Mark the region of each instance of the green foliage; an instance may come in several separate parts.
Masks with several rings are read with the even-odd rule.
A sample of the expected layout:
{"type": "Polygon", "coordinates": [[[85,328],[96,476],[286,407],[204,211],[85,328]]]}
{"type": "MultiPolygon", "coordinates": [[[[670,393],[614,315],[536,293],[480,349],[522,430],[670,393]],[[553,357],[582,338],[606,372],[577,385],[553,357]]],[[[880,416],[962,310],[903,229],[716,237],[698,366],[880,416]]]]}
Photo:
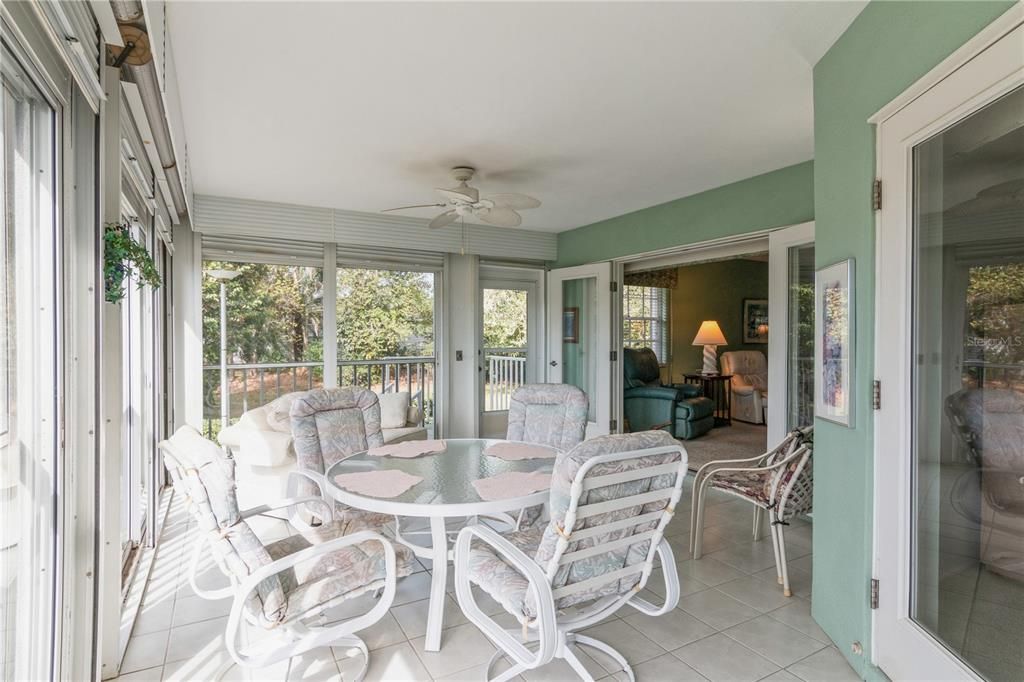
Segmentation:
{"type": "Polygon", "coordinates": [[[105,226],[104,235],[104,299],[111,303],[119,303],[126,294],[124,287],[125,280],[133,278],[137,280],[140,289],[147,285],[155,289],[161,285],[161,280],[154,261],[144,245],[132,238],[129,224],[110,223],[105,226]]]}
{"type": "Polygon", "coordinates": [[[340,359],[364,360],[395,356],[428,356],[434,354],[433,277],[431,273],[357,269],[339,269],[337,293],[338,353],[340,359]]]}
{"type": "MultiPolygon", "coordinates": [[[[243,273],[226,284],[228,362],[257,363],[310,361],[322,359],[322,270],[318,268],[261,264],[246,264],[207,262],[205,268],[235,270],[243,273]]],[[[219,303],[219,281],[204,276],[202,290],[203,311],[204,365],[219,363],[220,314],[219,303]]]]}
{"type": "Polygon", "coordinates": [[[1024,327],[1024,263],[1006,263],[994,265],[970,267],[966,302],[968,331],[967,340],[967,356],[972,359],[983,360],[988,363],[1018,363],[1024,360],[1024,336],[1021,332],[1024,327]]]}
{"type": "Polygon", "coordinates": [[[523,348],[527,346],[527,292],[523,290],[507,289],[484,289],[483,294],[483,343],[486,348],[523,348]]]}

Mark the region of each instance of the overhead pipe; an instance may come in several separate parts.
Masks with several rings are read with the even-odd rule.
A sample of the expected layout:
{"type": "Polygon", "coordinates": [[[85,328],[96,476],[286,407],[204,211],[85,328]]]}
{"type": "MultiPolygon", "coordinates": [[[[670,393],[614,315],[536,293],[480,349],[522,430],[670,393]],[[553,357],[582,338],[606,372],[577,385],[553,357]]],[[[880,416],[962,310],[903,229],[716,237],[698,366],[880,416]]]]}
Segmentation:
{"type": "Polygon", "coordinates": [[[112,47],[114,66],[120,66],[125,80],[133,83],[138,87],[143,107],[153,133],[155,148],[169,186],[175,210],[179,217],[187,216],[188,210],[184,190],[178,170],[167,117],[152,55],[142,4],[137,0],[112,0],[111,5],[125,44],[124,48],[112,47]]]}

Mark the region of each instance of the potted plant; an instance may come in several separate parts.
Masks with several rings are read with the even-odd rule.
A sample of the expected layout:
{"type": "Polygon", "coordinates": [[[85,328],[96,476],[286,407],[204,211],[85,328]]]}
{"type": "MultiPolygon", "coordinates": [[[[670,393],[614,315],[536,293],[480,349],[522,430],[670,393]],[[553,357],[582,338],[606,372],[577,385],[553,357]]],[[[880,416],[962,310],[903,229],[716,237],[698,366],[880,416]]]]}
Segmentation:
{"type": "Polygon", "coordinates": [[[161,285],[161,280],[154,261],[143,244],[139,243],[131,235],[130,224],[109,223],[104,228],[104,295],[106,302],[119,303],[126,294],[124,286],[125,279],[135,278],[140,289],[147,284],[155,289],[161,285]]]}

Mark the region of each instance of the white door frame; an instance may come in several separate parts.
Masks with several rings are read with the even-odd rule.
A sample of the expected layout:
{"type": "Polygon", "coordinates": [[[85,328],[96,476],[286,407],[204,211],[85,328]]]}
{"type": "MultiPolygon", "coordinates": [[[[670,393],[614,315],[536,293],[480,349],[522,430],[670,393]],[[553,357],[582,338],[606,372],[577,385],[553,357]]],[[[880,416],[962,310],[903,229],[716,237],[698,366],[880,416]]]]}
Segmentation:
{"type": "Polygon", "coordinates": [[[812,244],[815,240],[815,223],[811,221],[771,232],[769,236],[769,316],[767,424],[769,444],[781,442],[788,431],[787,417],[789,393],[788,381],[790,374],[788,370],[789,310],[789,251],[791,247],[812,244]]]}
{"type": "Polygon", "coordinates": [[[548,382],[562,383],[562,283],[569,280],[594,278],[596,289],[594,354],[597,360],[593,389],[588,396],[595,418],[587,423],[586,438],[609,433],[611,414],[611,378],[619,363],[610,360],[612,327],[611,316],[612,293],[610,289],[612,268],[612,262],[599,262],[590,264],[551,270],[547,274],[547,364],[545,371],[548,382]]]}
{"type": "Polygon", "coordinates": [[[936,640],[910,618],[911,514],[911,383],[913,174],[912,157],[913,147],[1024,83],[1024,4],[1017,4],[868,121],[877,124],[877,172],[883,182],[885,201],[876,215],[876,292],[885,292],[876,296],[875,376],[884,382],[879,409],[874,412],[874,575],[879,581],[879,605],[872,615],[873,634],[872,661],[894,679],[979,679],[963,661],[936,640]]]}

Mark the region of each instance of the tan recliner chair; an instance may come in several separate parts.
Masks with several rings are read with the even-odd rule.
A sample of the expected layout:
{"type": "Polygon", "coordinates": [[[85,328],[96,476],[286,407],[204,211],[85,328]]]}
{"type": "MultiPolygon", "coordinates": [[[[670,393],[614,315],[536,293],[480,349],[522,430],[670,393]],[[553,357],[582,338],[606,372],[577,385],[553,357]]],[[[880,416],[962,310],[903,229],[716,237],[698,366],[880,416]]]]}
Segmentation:
{"type": "Polygon", "coordinates": [[[767,403],[767,359],[761,351],[730,351],[722,354],[720,358],[722,374],[732,375],[731,417],[738,420],[758,424],[766,423],[765,415],[767,403]]]}

